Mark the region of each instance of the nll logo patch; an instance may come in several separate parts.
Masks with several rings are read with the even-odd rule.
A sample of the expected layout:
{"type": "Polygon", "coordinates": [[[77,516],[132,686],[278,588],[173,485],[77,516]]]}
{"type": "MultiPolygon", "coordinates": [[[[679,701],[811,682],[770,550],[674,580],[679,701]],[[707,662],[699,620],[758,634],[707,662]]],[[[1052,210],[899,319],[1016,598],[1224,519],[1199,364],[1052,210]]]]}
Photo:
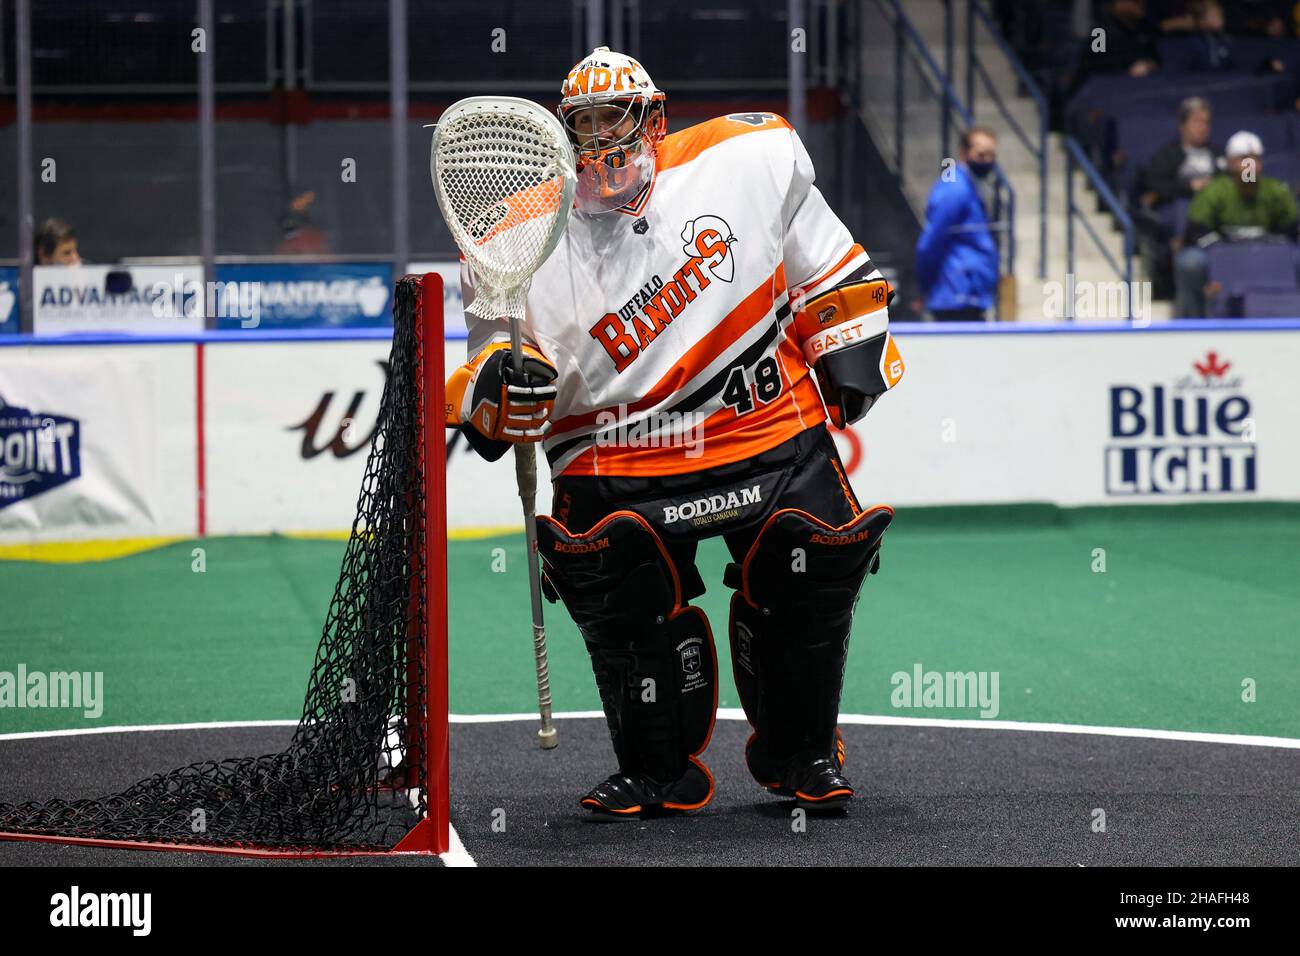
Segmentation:
{"type": "Polygon", "coordinates": [[[1244,391],[1241,375],[1231,375],[1233,363],[1212,350],[1202,360],[1192,361],[1192,372],[1165,384],[1111,386],[1109,393],[1109,443],[1105,449],[1105,479],[1108,496],[1255,492],[1258,486],[1257,457],[1250,400],[1244,391]]]}
{"type": "Polygon", "coordinates": [[[704,664],[704,642],[703,638],[696,636],[687,639],[674,648],[679,652],[682,675],[681,691],[685,692],[709,685],[704,664]]]}
{"type": "Polygon", "coordinates": [[[35,497],[79,477],[81,473],[80,450],[80,424],[78,420],[56,414],[40,413],[19,406],[6,404],[0,397],[0,508],[35,497]]]}

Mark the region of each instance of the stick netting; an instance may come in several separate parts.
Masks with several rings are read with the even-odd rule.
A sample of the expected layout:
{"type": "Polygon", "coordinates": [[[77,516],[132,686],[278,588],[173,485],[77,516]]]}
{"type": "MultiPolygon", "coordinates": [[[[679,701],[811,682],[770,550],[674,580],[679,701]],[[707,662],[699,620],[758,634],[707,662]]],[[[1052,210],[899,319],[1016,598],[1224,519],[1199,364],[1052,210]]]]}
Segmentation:
{"type": "Polygon", "coordinates": [[[571,153],[558,120],[534,104],[517,105],[503,101],[450,108],[437,127],[431,162],[436,196],[452,236],[465,256],[477,280],[476,297],[466,310],[492,320],[503,314],[521,318],[531,276],[551,252],[568,216],[572,192],[566,193],[566,178],[573,178],[571,153]]]}
{"type": "Polygon", "coordinates": [[[276,754],[198,763],[146,778],[118,794],[97,799],[0,804],[0,830],[6,833],[263,849],[390,849],[426,814],[425,681],[423,540],[425,532],[420,452],[423,421],[419,391],[418,280],[409,277],[399,282],[394,299],[394,329],[390,369],[349,539],[308,684],[301,720],[287,749],[276,754]]]}

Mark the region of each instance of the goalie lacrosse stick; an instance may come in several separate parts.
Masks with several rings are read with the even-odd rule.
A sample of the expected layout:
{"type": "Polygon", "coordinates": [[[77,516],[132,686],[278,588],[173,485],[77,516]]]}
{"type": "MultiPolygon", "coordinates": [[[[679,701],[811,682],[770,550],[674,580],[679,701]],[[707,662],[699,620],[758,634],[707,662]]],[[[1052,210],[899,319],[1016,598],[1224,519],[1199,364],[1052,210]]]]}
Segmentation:
{"type": "MultiPolygon", "coordinates": [[[[551,253],[566,229],[576,186],[575,161],[567,136],[556,117],[534,102],[514,97],[481,96],[463,99],[452,105],[437,122],[431,149],[431,172],[437,200],[448,227],[475,277],[475,298],[466,311],[488,320],[509,317],[512,367],[520,382],[524,381],[520,326],[532,276],[551,253]]],[[[536,457],[532,443],[514,444],[518,489],[524,513],[540,716],[539,744],[547,750],[556,746],[558,738],[553,724],[535,523],[536,457]]]]}

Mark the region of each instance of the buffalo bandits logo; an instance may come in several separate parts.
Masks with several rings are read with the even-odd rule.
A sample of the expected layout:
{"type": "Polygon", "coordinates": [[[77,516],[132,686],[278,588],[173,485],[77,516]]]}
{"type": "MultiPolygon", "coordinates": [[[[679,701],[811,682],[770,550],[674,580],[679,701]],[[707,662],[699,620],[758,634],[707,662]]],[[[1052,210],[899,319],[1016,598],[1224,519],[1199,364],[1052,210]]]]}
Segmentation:
{"type": "Polygon", "coordinates": [[[681,233],[682,251],[686,258],[667,280],[657,274],[645,283],[640,291],[617,312],[607,313],[589,329],[589,335],[603,347],[613,362],[617,374],[625,371],[654,339],[687,309],[690,304],[711,285],[714,279],[729,283],[733,281],[735,268],[731,247],[737,240],[726,221],[717,216],[705,215],[687,221],[681,233]]]}
{"type": "Polygon", "coordinates": [[[716,216],[706,215],[687,222],[681,234],[683,242],[682,252],[690,257],[703,248],[717,249],[717,241],[720,237],[723,244],[720,256],[705,263],[715,278],[730,283],[734,277],[734,263],[730,247],[736,240],[725,220],[716,216]]]}

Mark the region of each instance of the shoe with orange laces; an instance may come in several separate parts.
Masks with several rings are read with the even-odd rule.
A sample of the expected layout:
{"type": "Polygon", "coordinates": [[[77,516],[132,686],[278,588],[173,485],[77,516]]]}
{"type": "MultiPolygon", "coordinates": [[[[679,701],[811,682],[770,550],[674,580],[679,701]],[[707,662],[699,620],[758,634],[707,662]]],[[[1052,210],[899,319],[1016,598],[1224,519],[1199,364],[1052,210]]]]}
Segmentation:
{"type": "Polygon", "coordinates": [[[579,801],[583,807],[595,813],[623,817],[666,811],[683,811],[699,809],[708,803],[714,792],[713,780],[706,767],[692,759],[683,775],[666,786],[644,774],[617,772],[593,788],[579,801]]]}
{"type": "Polygon", "coordinates": [[[778,761],[768,756],[757,742],[757,734],[751,734],[746,746],[746,761],[751,773],[764,788],[775,795],[795,798],[797,807],[814,810],[845,810],[854,796],[854,789],[842,772],[845,759],[845,750],[840,730],[836,728],[834,749],[831,755],[809,751],[803,751],[783,761],[778,761]]]}

